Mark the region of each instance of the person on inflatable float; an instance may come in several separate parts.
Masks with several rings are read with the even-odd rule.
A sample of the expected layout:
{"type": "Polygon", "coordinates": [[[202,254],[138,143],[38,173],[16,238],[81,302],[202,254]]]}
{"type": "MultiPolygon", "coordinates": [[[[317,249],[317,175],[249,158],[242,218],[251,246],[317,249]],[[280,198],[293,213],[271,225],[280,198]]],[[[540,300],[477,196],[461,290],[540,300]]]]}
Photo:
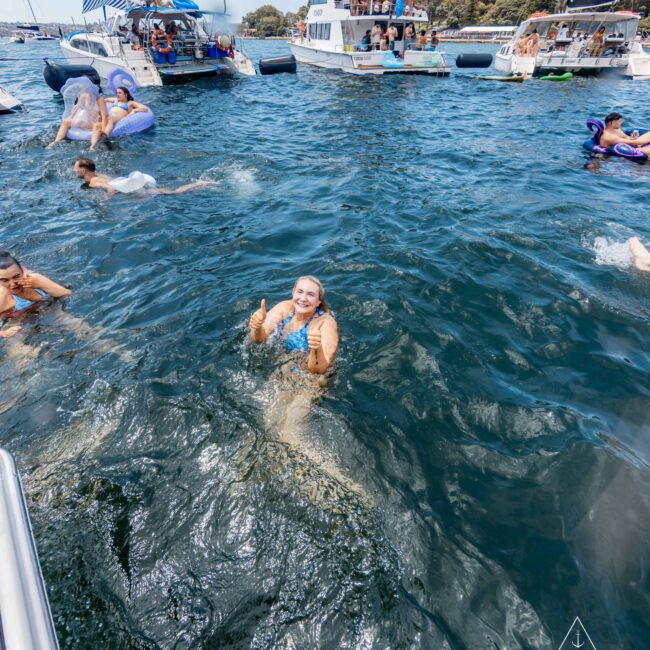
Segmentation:
{"type": "Polygon", "coordinates": [[[104,101],[101,97],[96,101],[89,91],[85,91],[80,94],[70,117],[63,120],[58,131],[54,141],[49,144],[48,148],[53,147],[57,143],[65,139],[71,127],[77,128],[92,130],[90,150],[93,151],[101,136],[103,124],[108,118],[104,101]]]}
{"type": "Polygon", "coordinates": [[[102,130],[103,134],[108,137],[119,121],[132,113],[149,111],[148,107],[135,101],[129,90],[123,86],[119,86],[116,90],[116,97],[108,98],[105,100],[99,99],[100,107],[104,101],[115,104],[110,109],[106,115],[106,119],[103,125],[102,130]]]}
{"type": "Polygon", "coordinates": [[[650,154],[650,132],[635,137],[627,135],[621,128],[623,121],[622,114],[614,112],[609,114],[604,120],[605,128],[600,138],[599,144],[604,147],[612,147],[617,144],[624,143],[638,148],[646,154],[650,154]]]}
{"type": "Polygon", "coordinates": [[[97,173],[95,163],[90,159],[81,157],[74,163],[74,169],[78,178],[83,179],[86,186],[91,189],[105,189],[110,196],[116,192],[123,193],[132,193],[142,190],[150,190],[157,194],[177,194],[209,186],[215,184],[207,181],[199,181],[181,186],[175,189],[157,188],[155,178],[140,172],[132,172],[128,177],[112,178],[106,175],[97,173]]]}
{"type": "MultiPolygon", "coordinates": [[[[46,276],[26,270],[13,255],[5,251],[0,251],[0,319],[10,319],[21,315],[48,298],[62,298],[70,295],[71,291],[51,280],[46,276]]],[[[8,338],[20,331],[21,326],[12,326],[0,332],[0,338],[8,338]]]]}
{"type": "Polygon", "coordinates": [[[320,281],[312,276],[302,276],[295,282],[291,299],[280,302],[267,313],[265,299],[261,300],[260,307],[250,318],[249,325],[251,340],[256,343],[262,343],[268,340],[277,341],[288,351],[298,351],[308,353],[307,366],[311,373],[324,374],[335,358],[339,341],[338,327],[336,322],[324,300],[324,289],[320,281]]]}

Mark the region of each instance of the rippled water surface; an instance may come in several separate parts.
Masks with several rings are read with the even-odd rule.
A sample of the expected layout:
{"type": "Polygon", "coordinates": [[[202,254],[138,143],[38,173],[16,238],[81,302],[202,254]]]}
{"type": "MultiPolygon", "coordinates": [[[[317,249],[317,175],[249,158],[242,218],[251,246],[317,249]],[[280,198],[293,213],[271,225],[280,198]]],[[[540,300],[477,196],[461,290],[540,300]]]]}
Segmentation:
{"type": "MultiPolygon", "coordinates": [[[[14,251],[27,266],[73,287],[73,297],[24,320],[21,344],[1,344],[0,444],[17,455],[59,639],[63,648],[558,648],[575,616],[580,616],[597,648],[646,648],[650,637],[650,444],[650,278],[632,269],[624,241],[634,233],[647,242],[650,168],[621,160],[590,161],[581,148],[587,118],[617,110],[646,127],[650,83],[580,78],[568,83],[494,84],[459,69],[448,79],[410,77],[360,78],[303,66],[295,76],[244,78],[142,90],[138,96],[158,114],[155,131],[100,146],[95,158],[101,171],[116,176],[138,169],[168,188],[200,178],[217,182],[209,189],[177,196],[106,196],[82,188],[71,167],[84,145],[68,143],[47,151],[63,107],[41,80],[42,62],[1,62],[0,83],[28,104],[28,114],[0,117],[0,247],[14,251]],[[341,354],[326,387],[313,387],[278,349],[248,345],[245,322],[264,296],[270,304],[288,297],[294,277],[309,272],[323,279],[342,334],[341,354]],[[278,434],[297,407],[292,438],[278,434]]],[[[3,45],[0,56],[59,55],[58,47],[3,45]]],[[[287,51],[284,43],[249,43],[252,58],[287,51]]]]}

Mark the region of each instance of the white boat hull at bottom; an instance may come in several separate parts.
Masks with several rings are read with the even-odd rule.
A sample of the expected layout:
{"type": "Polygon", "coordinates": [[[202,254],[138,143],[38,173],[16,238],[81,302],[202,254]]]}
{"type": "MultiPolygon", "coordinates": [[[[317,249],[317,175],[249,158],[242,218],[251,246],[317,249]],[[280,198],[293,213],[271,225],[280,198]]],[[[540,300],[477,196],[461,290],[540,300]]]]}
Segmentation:
{"type": "Polygon", "coordinates": [[[450,68],[444,63],[444,59],[438,54],[442,61],[442,65],[428,65],[427,61],[436,53],[424,51],[407,51],[402,65],[398,67],[385,67],[382,63],[387,52],[338,52],[321,49],[291,41],[289,45],[292,53],[298,62],[328,69],[336,69],[353,74],[361,75],[404,74],[424,74],[436,76],[449,76],[450,68]]]}

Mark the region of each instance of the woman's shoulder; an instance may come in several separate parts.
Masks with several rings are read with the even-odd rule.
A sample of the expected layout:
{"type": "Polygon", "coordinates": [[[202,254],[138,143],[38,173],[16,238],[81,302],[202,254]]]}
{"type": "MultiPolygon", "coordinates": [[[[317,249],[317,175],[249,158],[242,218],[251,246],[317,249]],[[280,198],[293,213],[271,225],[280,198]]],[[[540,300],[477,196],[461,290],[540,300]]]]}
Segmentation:
{"type": "Polygon", "coordinates": [[[331,312],[325,312],[321,310],[314,319],[314,323],[321,323],[325,324],[329,323],[336,327],[337,327],[337,322],[334,316],[331,312]]]}

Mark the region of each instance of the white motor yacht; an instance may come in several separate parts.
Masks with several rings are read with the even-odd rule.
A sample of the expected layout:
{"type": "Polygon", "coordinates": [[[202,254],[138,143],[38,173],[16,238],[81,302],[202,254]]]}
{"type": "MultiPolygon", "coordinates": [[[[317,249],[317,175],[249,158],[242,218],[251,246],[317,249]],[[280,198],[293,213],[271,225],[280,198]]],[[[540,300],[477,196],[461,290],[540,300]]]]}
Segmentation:
{"type": "MultiPolygon", "coordinates": [[[[208,33],[215,14],[199,11],[193,0],[173,0],[174,7],[147,6],[142,0],[84,0],[83,12],[110,5],[123,11],[107,20],[101,32],[77,31],[60,41],[60,45],[70,64],[87,64],[95,68],[104,80],[114,69],[122,69],[129,73],[139,86],[155,86],[200,77],[231,74],[255,75],[256,71],[250,59],[235,48],[234,39],[225,34],[216,37],[208,33]],[[138,35],[131,31],[135,25],[138,35]],[[163,31],[156,31],[157,25],[163,31]]],[[[224,11],[216,14],[222,24],[226,9],[224,0],[224,11]]]]}
{"type": "Polygon", "coordinates": [[[640,15],[628,11],[607,12],[568,11],[556,14],[534,14],[521,23],[510,42],[501,47],[495,58],[495,68],[504,73],[538,75],[553,71],[561,73],[596,74],[610,70],[639,80],[650,79],[650,55],[644,51],[640,38],[636,36],[640,15]],[[538,43],[532,47],[525,45],[526,38],[535,32],[538,36],[538,43]],[[594,39],[596,33],[600,34],[594,39]]]}
{"type": "Polygon", "coordinates": [[[405,28],[410,23],[414,23],[417,33],[429,23],[425,9],[412,10],[408,7],[409,15],[404,15],[404,2],[347,2],[343,0],[312,0],[307,16],[307,27],[305,35],[293,34],[289,42],[291,51],[299,63],[310,64],[320,67],[338,69],[355,74],[377,75],[392,73],[426,74],[438,76],[448,76],[450,71],[443,54],[431,48],[419,50],[414,47],[415,42],[405,43],[405,28]],[[376,49],[376,44],[369,43],[367,33],[376,25],[385,30],[392,24],[398,31],[393,44],[394,50],[376,49]],[[385,9],[387,13],[375,13],[385,9]]]}
{"type": "Polygon", "coordinates": [[[10,41],[16,43],[36,43],[50,41],[50,42],[59,40],[58,38],[50,35],[46,32],[42,31],[38,25],[19,25],[16,26],[16,30],[11,34],[10,41]]]}

